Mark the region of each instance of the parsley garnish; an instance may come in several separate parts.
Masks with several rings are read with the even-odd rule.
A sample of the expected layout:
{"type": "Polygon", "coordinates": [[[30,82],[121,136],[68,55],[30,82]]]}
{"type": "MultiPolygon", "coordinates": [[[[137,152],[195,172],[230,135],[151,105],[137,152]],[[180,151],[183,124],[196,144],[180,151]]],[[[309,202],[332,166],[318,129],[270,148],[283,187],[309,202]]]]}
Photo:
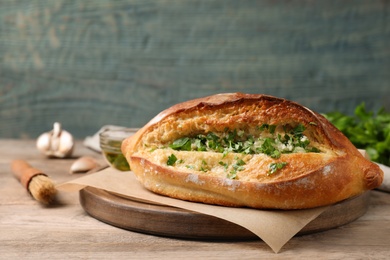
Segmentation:
{"type": "Polygon", "coordinates": [[[302,136],[304,131],[305,131],[305,129],[304,125],[300,124],[298,124],[291,132],[294,136],[295,137],[300,137],[302,136]]]}
{"type": "Polygon", "coordinates": [[[292,127],[289,125],[283,125],[284,133],[275,134],[277,127],[276,125],[263,124],[256,129],[262,132],[268,132],[264,138],[261,134],[257,137],[253,137],[252,135],[245,135],[245,131],[235,129],[231,131],[227,129],[222,133],[218,135],[212,132],[205,134],[199,134],[193,137],[185,137],[175,140],[169,147],[175,150],[188,151],[210,151],[222,153],[224,157],[229,153],[256,154],[263,153],[277,160],[283,154],[296,152],[296,147],[300,148],[299,152],[320,152],[320,150],[314,147],[311,147],[309,139],[304,134],[305,126],[301,124],[292,127]]]}
{"type": "Polygon", "coordinates": [[[283,168],[287,165],[287,162],[278,162],[276,163],[271,163],[269,166],[269,171],[267,175],[269,175],[273,174],[279,170],[283,168]]]}
{"type": "Polygon", "coordinates": [[[222,161],[219,161],[219,164],[224,167],[225,171],[227,170],[228,166],[228,164],[222,161]]]}
{"type": "Polygon", "coordinates": [[[237,177],[237,171],[233,169],[228,173],[227,178],[232,179],[236,179],[237,177]]]}
{"type": "Polygon", "coordinates": [[[338,112],[331,112],[323,115],[336,127],[358,148],[366,150],[371,160],[385,165],[390,166],[390,113],[386,112],[384,108],[382,108],[377,111],[367,111],[365,103],[362,103],[356,107],[353,115],[348,115],[338,112]]]}
{"type": "MultiPolygon", "coordinates": [[[[245,135],[245,131],[236,129],[231,131],[226,128],[224,132],[218,134],[211,132],[205,134],[201,134],[191,137],[184,137],[176,140],[168,146],[174,150],[185,151],[208,151],[223,153],[222,160],[226,157],[228,153],[232,152],[238,154],[265,154],[274,159],[279,159],[282,154],[298,152],[321,152],[317,147],[310,146],[310,140],[304,135],[305,127],[302,123],[294,126],[288,125],[279,126],[267,124],[263,124],[255,129],[261,132],[257,137],[250,135],[245,135]],[[280,131],[276,132],[277,128],[280,131]]],[[[219,164],[223,166],[228,178],[233,179],[237,179],[237,173],[245,169],[243,160],[236,157],[234,162],[230,165],[220,160],[219,164]]],[[[277,162],[269,164],[268,176],[276,172],[286,166],[287,162],[277,162]]],[[[176,155],[172,154],[168,158],[167,165],[174,165],[175,163],[182,162],[182,160],[177,161],[176,155]]],[[[205,172],[209,171],[209,167],[204,159],[198,170],[205,172]]],[[[186,165],[187,168],[194,169],[194,165],[186,165]]]]}
{"type": "Polygon", "coordinates": [[[172,166],[176,163],[177,159],[177,158],[174,154],[170,154],[172,155],[168,156],[167,163],[167,165],[172,166]]]}
{"type": "Polygon", "coordinates": [[[190,138],[186,137],[182,138],[181,138],[174,141],[169,147],[176,150],[183,150],[190,151],[191,149],[191,145],[190,138]]]}
{"type": "Polygon", "coordinates": [[[202,164],[200,168],[201,171],[206,172],[209,170],[207,163],[205,160],[202,160],[202,164]]]}
{"type": "MultiPolygon", "coordinates": [[[[232,163],[232,168],[227,175],[228,178],[231,179],[236,179],[237,177],[237,172],[245,170],[244,164],[245,166],[246,162],[241,159],[236,157],[236,161],[233,165],[232,163]]],[[[227,170],[228,166],[229,165],[222,163],[224,162],[220,162],[220,164],[225,166],[225,170],[227,170]]]]}

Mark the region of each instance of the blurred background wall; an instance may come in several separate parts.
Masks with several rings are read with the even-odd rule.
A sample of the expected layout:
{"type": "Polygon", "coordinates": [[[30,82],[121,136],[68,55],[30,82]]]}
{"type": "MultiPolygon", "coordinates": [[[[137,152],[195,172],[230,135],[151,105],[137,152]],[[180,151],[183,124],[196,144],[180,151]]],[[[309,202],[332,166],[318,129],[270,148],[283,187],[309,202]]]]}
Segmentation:
{"type": "Polygon", "coordinates": [[[390,4],[389,0],[331,1],[284,0],[278,1],[238,0],[118,0],[114,1],[94,0],[0,0],[0,138],[35,138],[41,133],[51,129],[55,121],[61,122],[64,128],[79,138],[94,134],[102,125],[112,124],[139,128],[162,110],[178,102],[215,93],[230,92],[264,93],[293,100],[321,113],[337,110],[351,115],[358,104],[365,102],[368,109],[390,108],[390,4]]]}

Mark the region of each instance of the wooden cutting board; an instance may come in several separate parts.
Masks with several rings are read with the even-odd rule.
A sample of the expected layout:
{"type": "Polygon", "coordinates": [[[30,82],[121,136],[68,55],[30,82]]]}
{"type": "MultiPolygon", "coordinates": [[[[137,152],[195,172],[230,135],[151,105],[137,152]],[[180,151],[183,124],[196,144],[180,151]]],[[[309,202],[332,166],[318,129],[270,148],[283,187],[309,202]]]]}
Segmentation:
{"type": "MultiPolygon", "coordinates": [[[[165,205],[148,203],[121,197],[103,190],[91,187],[87,187],[80,191],[80,202],[85,211],[93,217],[108,224],[128,230],[155,235],[191,239],[214,240],[250,240],[259,239],[256,235],[244,228],[228,221],[211,216],[165,205]]],[[[369,191],[361,195],[341,202],[331,206],[318,217],[302,229],[298,234],[299,235],[332,229],[351,222],[364,215],[368,208],[369,200],[369,191]]]]}

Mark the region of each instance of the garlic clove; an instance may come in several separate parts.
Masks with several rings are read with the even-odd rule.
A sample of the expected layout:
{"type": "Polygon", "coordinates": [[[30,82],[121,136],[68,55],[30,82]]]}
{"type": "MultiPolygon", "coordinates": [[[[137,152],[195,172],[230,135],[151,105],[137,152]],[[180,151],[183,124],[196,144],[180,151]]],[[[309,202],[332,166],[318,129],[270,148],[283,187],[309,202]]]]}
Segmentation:
{"type": "Polygon", "coordinates": [[[97,161],[97,160],[91,157],[87,156],[83,156],[78,159],[72,164],[70,168],[70,172],[71,174],[78,173],[85,173],[95,168],[100,167],[100,165],[97,161]]]}
{"type": "Polygon", "coordinates": [[[55,122],[53,126],[53,130],[42,134],[38,138],[36,144],[37,149],[42,153],[49,157],[55,157],[62,158],[69,157],[73,153],[74,143],[75,143],[73,137],[70,133],[66,131],[61,128],[61,123],[55,122]]]}
{"type": "Polygon", "coordinates": [[[46,152],[50,150],[50,134],[48,133],[42,133],[37,140],[36,147],[37,145],[38,150],[45,154],[46,152]]]}
{"type": "Polygon", "coordinates": [[[68,132],[64,130],[62,130],[59,141],[57,149],[54,150],[57,157],[67,157],[71,155],[73,151],[74,145],[74,140],[72,135],[68,132]]]}

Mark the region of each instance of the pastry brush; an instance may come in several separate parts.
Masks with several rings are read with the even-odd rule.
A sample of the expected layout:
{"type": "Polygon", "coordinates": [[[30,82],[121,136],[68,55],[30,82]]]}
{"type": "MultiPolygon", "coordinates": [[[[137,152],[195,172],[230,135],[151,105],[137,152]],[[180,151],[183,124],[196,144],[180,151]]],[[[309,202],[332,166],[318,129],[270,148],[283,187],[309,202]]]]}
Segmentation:
{"type": "Polygon", "coordinates": [[[33,167],[24,160],[14,160],[11,164],[11,169],[14,175],[27,190],[32,196],[36,200],[44,204],[48,204],[52,202],[57,192],[55,186],[49,177],[41,171],[33,167]]]}

